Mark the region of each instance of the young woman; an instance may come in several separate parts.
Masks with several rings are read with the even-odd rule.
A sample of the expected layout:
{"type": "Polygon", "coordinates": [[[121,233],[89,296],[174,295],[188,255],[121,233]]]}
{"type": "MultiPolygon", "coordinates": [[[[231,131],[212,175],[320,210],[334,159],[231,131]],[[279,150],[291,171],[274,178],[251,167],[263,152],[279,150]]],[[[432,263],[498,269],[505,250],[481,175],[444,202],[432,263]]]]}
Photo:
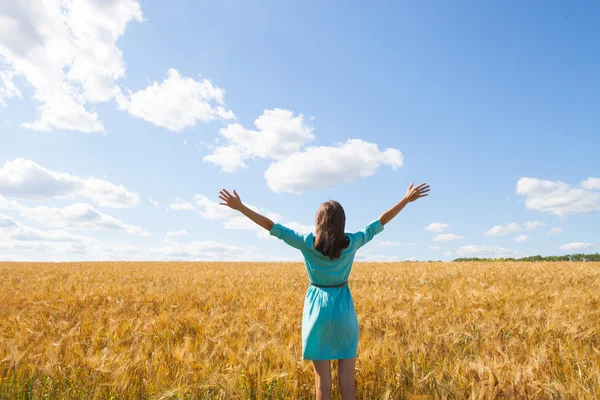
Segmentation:
{"type": "Polygon", "coordinates": [[[338,360],[338,372],[340,389],[343,399],[356,399],[354,376],[359,333],[358,323],[352,296],[347,283],[356,251],[384,229],[384,225],[390,221],[409,203],[428,195],[429,185],[423,183],[415,187],[411,183],[404,198],[359,232],[353,233],[345,233],[345,214],[341,205],[335,201],[329,201],[322,204],[317,211],[316,220],[316,234],[302,235],[277,223],[245,206],[235,190],[233,195],[223,188],[219,194],[222,204],[240,212],[281,240],[302,252],[310,283],[305,297],[302,324],[302,345],[303,359],[312,360],[315,374],[317,400],[330,399],[332,390],[331,360],[338,360]]]}

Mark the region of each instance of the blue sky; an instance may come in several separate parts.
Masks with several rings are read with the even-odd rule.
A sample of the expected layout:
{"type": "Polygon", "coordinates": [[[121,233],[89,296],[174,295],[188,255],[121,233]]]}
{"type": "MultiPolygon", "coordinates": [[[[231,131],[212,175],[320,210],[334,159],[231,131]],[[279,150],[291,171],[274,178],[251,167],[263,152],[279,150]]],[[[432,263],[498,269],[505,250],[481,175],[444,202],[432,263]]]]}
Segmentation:
{"type": "Polygon", "coordinates": [[[600,162],[597,154],[600,143],[600,6],[595,2],[455,2],[450,6],[429,2],[368,4],[357,2],[181,2],[89,1],[74,4],[49,1],[29,2],[5,7],[0,13],[0,156],[0,260],[191,259],[273,260],[298,259],[300,255],[214,203],[220,188],[236,189],[246,203],[299,230],[311,230],[317,205],[334,198],[346,209],[348,231],[362,228],[401,198],[411,181],[428,181],[432,195],[409,206],[359,255],[362,260],[451,259],[463,256],[516,256],[600,251],[600,162]]]}

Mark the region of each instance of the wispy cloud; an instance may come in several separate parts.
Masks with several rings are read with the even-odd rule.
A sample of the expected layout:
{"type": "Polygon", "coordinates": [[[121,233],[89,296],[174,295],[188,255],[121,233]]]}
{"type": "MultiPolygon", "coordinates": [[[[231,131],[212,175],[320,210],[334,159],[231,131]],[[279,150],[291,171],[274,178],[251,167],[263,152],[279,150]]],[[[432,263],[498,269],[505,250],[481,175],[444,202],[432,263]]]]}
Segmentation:
{"type": "Polygon", "coordinates": [[[184,236],[188,234],[188,231],[184,229],[179,229],[181,230],[172,231],[168,231],[166,232],[166,236],[171,237],[175,237],[184,236]]]}
{"type": "Polygon", "coordinates": [[[574,242],[565,244],[559,246],[559,249],[564,251],[581,250],[593,248],[597,247],[595,244],[587,242],[574,242]]]}
{"type": "Polygon", "coordinates": [[[30,160],[22,158],[17,158],[11,161],[6,161],[0,169],[0,186],[1,192],[4,196],[21,199],[44,200],[55,198],[89,198],[101,207],[122,208],[135,206],[139,201],[139,195],[123,186],[112,183],[107,180],[93,177],[82,177],[63,172],[54,171],[43,167],[30,160]]]}
{"type": "Polygon", "coordinates": [[[439,234],[435,236],[432,240],[435,241],[450,241],[459,240],[464,238],[464,236],[460,236],[452,233],[448,233],[446,234],[439,234]]]}
{"type": "Polygon", "coordinates": [[[378,240],[374,242],[376,247],[412,247],[416,246],[416,243],[412,242],[405,242],[385,241],[378,241],[378,240]]]}
{"type": "Polygon", "coordinates": [[[468,245],[464,246],[461,246],[456,252],[457,255],[463,257],[495,257],[493,258],[502,257],[514,257],[522,255],[520,251],[502,247],[497,246],[475,245],[468,245]]]}
{"type": "Polygon", "coordinates": [[[425,227],[425,231],[426,230],[434,232],[441,232],[445,230],[446,229],[450,228],[450,225],[446,224],[447,223],[434,222],[425,227]]]}

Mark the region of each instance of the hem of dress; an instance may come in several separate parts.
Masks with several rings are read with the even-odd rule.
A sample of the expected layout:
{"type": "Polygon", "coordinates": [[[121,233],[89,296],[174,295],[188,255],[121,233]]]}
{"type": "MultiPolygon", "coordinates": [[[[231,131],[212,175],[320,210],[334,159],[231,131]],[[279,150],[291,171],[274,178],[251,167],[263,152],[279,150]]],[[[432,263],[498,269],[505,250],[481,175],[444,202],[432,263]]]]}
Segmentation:
{"type": "Polygon", "coordinates": [[[357,354],[343,354],[338,356],[329,358],[320,358],[322,357],[316,358],[309,358],[305,356],[302,356],[303,360],[316,361],[336,360],[348,359],[352,358],[356,358],[357,354]]]}

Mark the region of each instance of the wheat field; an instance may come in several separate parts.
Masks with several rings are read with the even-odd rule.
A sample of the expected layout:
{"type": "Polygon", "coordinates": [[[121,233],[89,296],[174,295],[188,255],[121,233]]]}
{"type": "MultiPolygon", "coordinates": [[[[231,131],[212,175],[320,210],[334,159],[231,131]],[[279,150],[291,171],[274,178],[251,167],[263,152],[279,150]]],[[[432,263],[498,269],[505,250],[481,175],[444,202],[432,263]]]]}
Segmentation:
{"type": "MultiPolygon", "coordinates": [[[[314,380],[311,362],[301,360],[301,318],[303,301],[308,283],[302,263],[177,263],[107,262],[103,263],[0,263],[0,398],[62,398],[71,399],[116,398],[281,399],[314,397],[314,380]]],[[[364,399],[436,398],[443,399],[479,399],[502,398],[559,399],[600,398],[600,264],[594,263],[356,263],[349,280],[361,326],[356,375],[358,397],[364,399]]],[[[341,398],[335,382],[333,398],[341,398]]]]}

